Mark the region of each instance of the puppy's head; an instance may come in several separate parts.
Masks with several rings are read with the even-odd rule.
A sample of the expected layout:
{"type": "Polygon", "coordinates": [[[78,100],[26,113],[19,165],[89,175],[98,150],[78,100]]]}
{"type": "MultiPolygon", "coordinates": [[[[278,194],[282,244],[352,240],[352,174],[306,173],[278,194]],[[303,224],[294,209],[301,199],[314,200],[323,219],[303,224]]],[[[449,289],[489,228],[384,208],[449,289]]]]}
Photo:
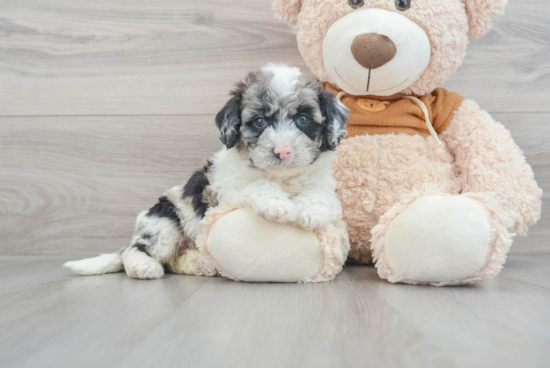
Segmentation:
{"type": "Polygon", "coordinates": [[[258,71],[250,73],[243,82],[238,83],[231,93],[232,98],[219,113],[216,118],[216,123],[221,132],[221,141],[230,149],[234,148],[255,167],[265,170],[307,166],[313,163],[324,151],[335,150],[346,133],[344,129],[346,125],[348,110],[336,97],[322,88],[313,80],[305,76],[296,68],[280,65],[270,64],[258,71]]]}

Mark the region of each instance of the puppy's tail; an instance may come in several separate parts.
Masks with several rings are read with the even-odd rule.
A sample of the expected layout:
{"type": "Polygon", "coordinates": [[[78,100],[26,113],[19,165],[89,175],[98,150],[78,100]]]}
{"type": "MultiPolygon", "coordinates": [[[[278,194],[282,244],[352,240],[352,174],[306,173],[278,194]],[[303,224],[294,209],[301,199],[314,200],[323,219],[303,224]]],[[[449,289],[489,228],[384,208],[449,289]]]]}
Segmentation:
{"type": "Polygon", "coordinates": [[[121,254],[119,253],[114,253],[110,254],[105,254],[92,258],[85,259],[77,261],[66,262],[63,266],[70,269],[76,274],[85,276],[92,275],[96,275],[120,272],[124,271],[121,254]]]}

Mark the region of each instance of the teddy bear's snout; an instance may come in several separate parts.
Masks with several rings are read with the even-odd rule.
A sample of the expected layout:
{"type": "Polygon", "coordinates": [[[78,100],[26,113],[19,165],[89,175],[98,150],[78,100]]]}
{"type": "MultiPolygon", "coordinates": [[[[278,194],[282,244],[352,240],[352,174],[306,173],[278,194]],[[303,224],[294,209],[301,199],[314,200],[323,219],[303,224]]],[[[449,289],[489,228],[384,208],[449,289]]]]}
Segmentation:
{"type": "Polygon", "coordinates": [[[358,63],[362,66],[368,69],[375,69],[386,64],[396,56],[397,48],[394,42],[389,37],[378,34],[372,33],[370,34],[364,34],[356,37],[351,46],[351,52],[358,63]]]}

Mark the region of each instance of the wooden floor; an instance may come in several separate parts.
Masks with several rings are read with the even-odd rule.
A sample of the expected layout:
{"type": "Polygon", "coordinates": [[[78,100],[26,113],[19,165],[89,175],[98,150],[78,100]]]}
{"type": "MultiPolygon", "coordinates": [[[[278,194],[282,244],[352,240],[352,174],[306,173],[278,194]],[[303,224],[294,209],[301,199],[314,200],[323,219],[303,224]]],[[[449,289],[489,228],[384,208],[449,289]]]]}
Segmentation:
{"type": "Polygon", "coordinates": [[[373,267],[349,266],[333,283],[300,285],[292,284],[249,284],[233,282],[225,279],[172,275],[156,281],[136,281],[122,274],[87,277],[74,276],[60,266],[66,258],[26,257],[0,257],[0,368],[126,367],[295,367],[300,368],[347,367],[416,367],[427,368],[480,367],[547,368],[550,363],[550,254],[537,257],[513,255],[499,277],[470,287],[439,288],[390,284],[378,278],[373,267]]]}

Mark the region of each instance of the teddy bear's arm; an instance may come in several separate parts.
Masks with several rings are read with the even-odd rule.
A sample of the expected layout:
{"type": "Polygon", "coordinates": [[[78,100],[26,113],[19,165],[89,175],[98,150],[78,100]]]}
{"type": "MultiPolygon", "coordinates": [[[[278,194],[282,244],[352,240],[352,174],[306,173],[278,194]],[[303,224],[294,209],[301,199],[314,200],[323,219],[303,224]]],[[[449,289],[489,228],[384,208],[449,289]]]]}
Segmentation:
{"type": "Polygon", "coordinates": [[[527,163],[522,151],[514,142],[508,130],[501,124],[497,122],[486,112],[481,110],[475,102],[470,100],[465,100],[456,111],[453,119],[446,131],[442,133],[440,137],[445,143],[455,158],[455,163],[462,180],[462,193],[494,193],[499,201],[502,207],[510,213],[514,221],[513,231],[519,235],[526,235],[529,226],[535,223],[540,219],[542,190],[537,186],[531,166],[527,163]]]}

